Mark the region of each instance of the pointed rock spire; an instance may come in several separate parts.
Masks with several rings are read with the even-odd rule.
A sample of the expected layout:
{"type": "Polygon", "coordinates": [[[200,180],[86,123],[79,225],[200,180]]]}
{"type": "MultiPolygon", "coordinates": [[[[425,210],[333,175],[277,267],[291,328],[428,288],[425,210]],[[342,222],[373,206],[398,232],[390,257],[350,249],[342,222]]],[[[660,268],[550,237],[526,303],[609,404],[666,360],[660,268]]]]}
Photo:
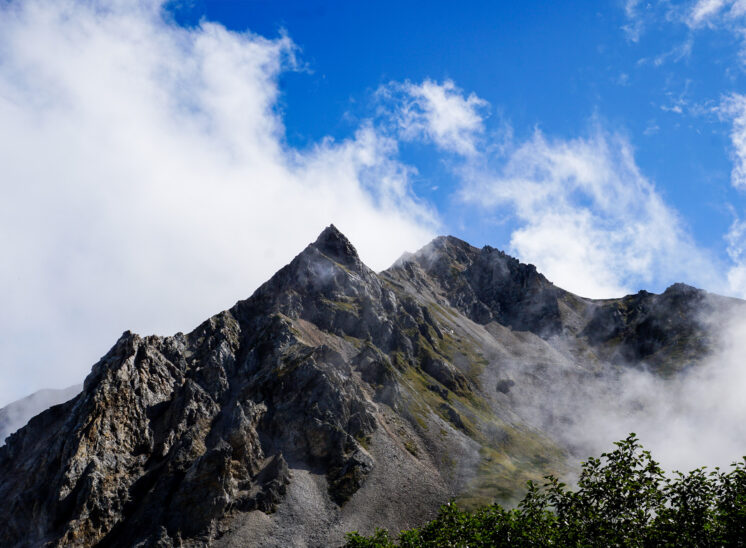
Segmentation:
{"type": "Polygon", "coordinates": [[[355,248],[345,236],[332,224],[323,230],[317,240],[311,245],[330,258],[342,264],[349,264],[358,263],[360,260],[355,248]]]}

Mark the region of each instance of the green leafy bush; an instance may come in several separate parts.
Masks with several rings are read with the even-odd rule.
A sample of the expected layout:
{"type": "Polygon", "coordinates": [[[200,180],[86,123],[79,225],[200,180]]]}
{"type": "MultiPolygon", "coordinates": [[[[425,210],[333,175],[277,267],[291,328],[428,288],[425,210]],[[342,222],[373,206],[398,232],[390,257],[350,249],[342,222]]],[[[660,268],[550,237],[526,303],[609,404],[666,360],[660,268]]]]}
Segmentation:
{"type": "Polygon", "coordinates": [[[583,463],[576,489],[572,490],[552,475],[540,486],[529,481],[527,494],[515,509],[507,510],[496,504],[471,512],[461,510],[452,502],[443,506],[435,519],[420,528],[401,532],[397,539],[392,539],[387,531],[379,529],[369,538],[354,532],[347,535],[347,548],[432,547],[487,547],[540,546],[609,547],[746,546],[746,460],[734,463],[729,471],[697,469],[685,474],[677,472],[668,477],[649,453],[641,447],[634,433],[616,444],[616,449],[583,463]]]}

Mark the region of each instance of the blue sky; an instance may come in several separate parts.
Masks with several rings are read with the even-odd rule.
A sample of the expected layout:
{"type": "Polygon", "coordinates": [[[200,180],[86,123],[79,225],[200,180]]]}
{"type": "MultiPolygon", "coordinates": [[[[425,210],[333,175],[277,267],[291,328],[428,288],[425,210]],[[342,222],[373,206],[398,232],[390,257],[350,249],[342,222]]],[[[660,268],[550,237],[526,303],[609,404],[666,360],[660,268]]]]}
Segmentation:
{"type": "MultiPolygon", "coordinates": [[[[178,23],[197,26],[201,20],[216,21],[238,32],[249,30],[269,38],[285,34],[293,40],[302,70],[285,72],[280,79],[280,102],[289,146],[303,148],[327,136],[342,140],[376,109],[375,91],[391,82],[453,81],[465,94],[473,93],[486,101],[484,132],[500,134],[508,124],[518,140],[528,138],[538,128],[550,138],[571,139],[587,134],[595,124],[624,136],[634,149],[635,163],[682,220],[696,242],[723,261],[727,261],[725,235],[743,208],[743,195],[731,186],[732,149],[730,120],[717,113],[723,97],[744,88],[743,19],[727,16],[738,4],[711,2],[709,15],[694,23],[696,10],[708,7],[706,2],[565,2],[561,3],[429,2],[426,10],[418,3],[384,2],[199,2],[171,7],[178,23]]],[[[444,165],[453,160],[431,146],[406,142],[400,149],[401,160],[417,168],[418,174],[412,181],[413,192],[438,208],[441,230],[477,243],[507,248],[514,224],[504,218],[475,220],[472,210],[454,198],[460,184],[444,165]]],[[[653,279],[631,280],[630,288],[661,290],[672,281],[664,275],[653,279]]]]}
{"type": "Polygon", "coordinates": [[[247,296],[332,222],[348,235],[371,268],[386,269],[404,250],[414,251],[438,234],[454,234],[476,245],[490,244],[534,264],[556,284],[587,297],[613,297],[645,288],[656,292],[679,280],[725,294],[746,297],[746,128],[744,0],[565,2],[328,2],[105,0],[3,0],[0,5],[0,247],[5,267],[0,270],[0,405],[36,389],[77,383],[126,328],[143,334],[188,331],[205,318],[247,296]]]}

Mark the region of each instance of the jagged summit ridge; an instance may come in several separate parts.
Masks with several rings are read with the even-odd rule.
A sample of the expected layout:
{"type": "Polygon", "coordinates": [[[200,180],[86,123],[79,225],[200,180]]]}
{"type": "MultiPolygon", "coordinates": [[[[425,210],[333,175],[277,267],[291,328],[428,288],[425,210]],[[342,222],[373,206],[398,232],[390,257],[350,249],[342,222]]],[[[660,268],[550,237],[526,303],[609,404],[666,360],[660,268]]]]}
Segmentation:
{"type": "Polygon", "coordinates": [[[507,499],[526,482],[563,467],[564,449],[521,414],[521,402],[530,401],[563,375],[595,375],[603,368],[622,365],[633,357],[665,372],[688,366],[707,353],[707,338],[692,311],[708,307],[710,295],[675,285],[660,296],[647,293],[603,301],[584,299],[554,286],[533,268],[487,245],[480,249],[454,237],[440,237],[378,275],[361,262],[351,242],[332,225],[251,296],[206,321],[190,333],[166,337],[142,337],[127,332],[92,369],[79,396],[32,419],[0,449],[0,499],[11,502],[0,506],[0,544],[6,546],[47,545],[151,546],[323,546],[340,544],[345,530],[369,531],[373,523],[397,530],[423,521],[452,495],[486,503],[497,495],[507,499]]]}
{"type": "Polygon", "coordinates": [[[347,284],[346,280],[359,280],[368,284],[377,282],[374,272],[361,261],[354,246],[348,240],[333,224],[324,229],[316,240],[310,244],[287,265],[281,269],[267,282],[260,287],[251,299],[268,294],[272,296],[289,291],[304,293],[334,292],[347,284]]]}
{"type": "Polygon", "coordinates": [[[437,291],[446,296],[448,304],[460,310],[476,323],[487,324],[493,321],[522,330],[527,330],[545,336],[555,335],[562,330],[558,299],[573,299],[570,293],[557,288],[535,269],[535,265],[525,264],[497,249],[487,246],[480,249],[452,236],[442,236],[435,239],[419,251],[399,261],[390,272],[394,277],[401,273],[405,277],[417,276],[411,266],[413,262],[427,278],[438,283],[437,291]]]}

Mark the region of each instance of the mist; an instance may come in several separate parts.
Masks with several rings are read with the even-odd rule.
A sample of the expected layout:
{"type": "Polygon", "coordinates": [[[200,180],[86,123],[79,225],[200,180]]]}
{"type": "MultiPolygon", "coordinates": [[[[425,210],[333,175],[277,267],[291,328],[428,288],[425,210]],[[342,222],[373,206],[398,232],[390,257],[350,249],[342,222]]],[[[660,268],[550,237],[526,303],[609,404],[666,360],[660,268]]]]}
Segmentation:
{"type": "Polygon", "coordinates": [[[324,138],[300,150],[287,144],[281,106],[280,74],[303,69],[296,45],[285,35],[268,38],[206,22],[190,28],[179,27],[169,18],[162,1],[122,2],[58,2],[31,0],[0,3],[0,163],[2,167],[0,210],[0,248],[6,268],[0,269],[0,332],[0,406],[41,388],[61,387],[80,381],[124,330],[163,335],[189,331],[205,319],[245,298],[333,222],[355,242],[365,262],[375,268],[387,267],[404,247],[417,248],[434,236],[438,216],[411,192],[411,168],[399,161],[396,142],[364,120],[352,126],[347,139],[324,138]]]}
{"type": "Polygon", "coordinates": [[[0,446],[4,445],[6,438],[20,428],[26,425],[29,420],[43,411],[53,406],[70,400],[82,391],[82,384],[77,384],[60,390],[48,389],[38,391],[22,399],[11,403],[0,410],[0,446]]]}
{"type": "Polygon", "coordinates": [[[600,371],[589,372],[570,362],[555,365],[540,387],[521,401],[516,401],[518,413],[530,423],[543,430],[569,450],[576,462],[612,449],[614,443],[634,432],[642,444],[667,471],[688,471],[702,466],[726,468],[746,454],[746,402],[744,394],[746,383],[746,310],[741,302],[732,301],[731,305],[699,319],[708,329],[714,348],[708,356],[680,372],[667,376],[651,371],[644,362],[623,364],[617,367],[605,363],[600,371]]]}

